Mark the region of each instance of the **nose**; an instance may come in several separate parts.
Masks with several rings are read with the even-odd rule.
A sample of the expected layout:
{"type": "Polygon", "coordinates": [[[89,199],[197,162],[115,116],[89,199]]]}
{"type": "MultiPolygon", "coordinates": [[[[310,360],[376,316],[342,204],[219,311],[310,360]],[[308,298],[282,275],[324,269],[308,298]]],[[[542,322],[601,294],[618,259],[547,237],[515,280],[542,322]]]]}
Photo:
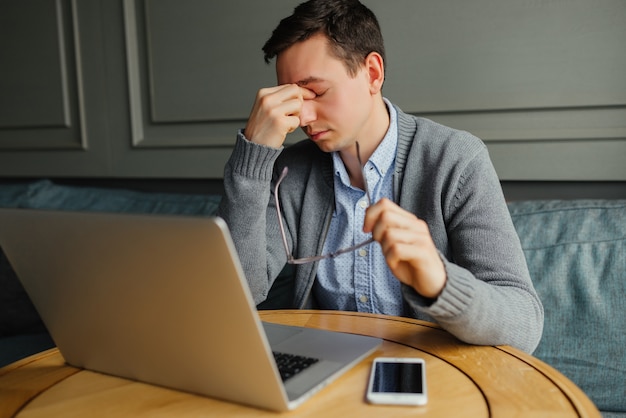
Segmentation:
{"type": "Polygon", "coordinates": [[[315,103],[313,100],[309,100],[305,99],[303,102],[302,107],[300,113],[300,126],[303,127],[307,126],[316,119],[315,103]]]}

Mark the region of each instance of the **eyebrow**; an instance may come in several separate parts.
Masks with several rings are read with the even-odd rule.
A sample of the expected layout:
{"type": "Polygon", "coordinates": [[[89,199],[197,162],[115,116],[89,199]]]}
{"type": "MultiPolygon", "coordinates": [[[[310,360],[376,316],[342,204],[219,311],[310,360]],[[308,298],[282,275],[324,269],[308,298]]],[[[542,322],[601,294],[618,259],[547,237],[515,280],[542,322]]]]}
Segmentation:
{"type": "Polygon", "coordinates": [[[297,85],[302,86],[306,86],[312,83],[316,83],[323,82],[324,80],[320,78],[311,76],[297,82],[296,83],[297,85]]]}

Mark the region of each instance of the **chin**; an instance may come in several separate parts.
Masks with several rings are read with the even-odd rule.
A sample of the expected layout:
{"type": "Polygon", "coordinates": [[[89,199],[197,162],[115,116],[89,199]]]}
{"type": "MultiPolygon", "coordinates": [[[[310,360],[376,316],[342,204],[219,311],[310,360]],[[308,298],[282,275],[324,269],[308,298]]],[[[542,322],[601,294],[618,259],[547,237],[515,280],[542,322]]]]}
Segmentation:
{"type": "Polygon", "coordinates": [[[335,148],[337,148],[335,144],[334,145],[332,141],[322,140],[318,140],[320,141],[313,141],[318,147],[321,151],[329,153],[338,150],[335,148]]]}

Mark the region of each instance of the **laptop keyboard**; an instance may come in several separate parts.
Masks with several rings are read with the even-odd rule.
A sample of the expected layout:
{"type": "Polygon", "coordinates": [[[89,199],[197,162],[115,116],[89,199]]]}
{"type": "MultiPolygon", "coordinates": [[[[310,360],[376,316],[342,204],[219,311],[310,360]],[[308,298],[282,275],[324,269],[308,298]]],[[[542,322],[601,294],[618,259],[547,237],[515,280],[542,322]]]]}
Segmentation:
{"type": "Polygon", "coordinates": [[[273,352],[274,357],[280,373],[283,382],[294,376],[319,361],[320,359],[285,353],[273,352]]]}

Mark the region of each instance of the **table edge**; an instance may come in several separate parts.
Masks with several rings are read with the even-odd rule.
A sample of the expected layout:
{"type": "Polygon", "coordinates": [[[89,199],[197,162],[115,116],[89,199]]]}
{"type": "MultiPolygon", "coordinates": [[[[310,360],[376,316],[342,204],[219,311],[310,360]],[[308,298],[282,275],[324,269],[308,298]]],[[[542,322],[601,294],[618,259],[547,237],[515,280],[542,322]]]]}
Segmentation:
{"type": "MultiPolygon", "coordinates": [[[[511,346],[501,345],[493,347],[528,364],[552,382],[567,398],[580,417],[586,418],[601,417],[600,413],[596,406],[578,386],[555,368],[535,357],[511,346]]],[[[447,333],[444,329],[437,324],[422,320],[404,317],[397,317],[375,314],[354,312],[307,310],[268,310],[259,312],[259,316],[262,321],[264,316],[273,314],[306,316],[317,315],[369,317],[418,325],[447,333]]],[[[12,416],[22,410],[34,399],[47,389],[64,380],[68,377],[83,370],[65,364],[65,366],[73,370],[55,379],[42,380],[32,387],[29,395],[23,398],[20,405],[13,411],[0,411],[1,416],[8,412],[12,416]]],[[[14,371],[53,356],[60,355],[59,349],[55,347],[13,362],[0,368],[0,378],[14,371]]]]}
{"type": "MultiPolygon", "coordinates": [[[[506,345],[497,345],[492,347],[518,359],[524,362],[535,369],[553,383],[565,396],[581,418],[601,418],[601,414],[597,407],[583,390],[568,378],[564,374],[540,359],[512,346],[506,345]]],[[[300,309],[286,310],[276,310],[258,311],[262,320],[264,315],[280,314],[285,315],[331,315],[375,318],[418,325],[440,331],[449,334],[438,324],[431,322],[414,318],[358,312],[344,311],[320,310],[298,310],[300,309]]]]}

